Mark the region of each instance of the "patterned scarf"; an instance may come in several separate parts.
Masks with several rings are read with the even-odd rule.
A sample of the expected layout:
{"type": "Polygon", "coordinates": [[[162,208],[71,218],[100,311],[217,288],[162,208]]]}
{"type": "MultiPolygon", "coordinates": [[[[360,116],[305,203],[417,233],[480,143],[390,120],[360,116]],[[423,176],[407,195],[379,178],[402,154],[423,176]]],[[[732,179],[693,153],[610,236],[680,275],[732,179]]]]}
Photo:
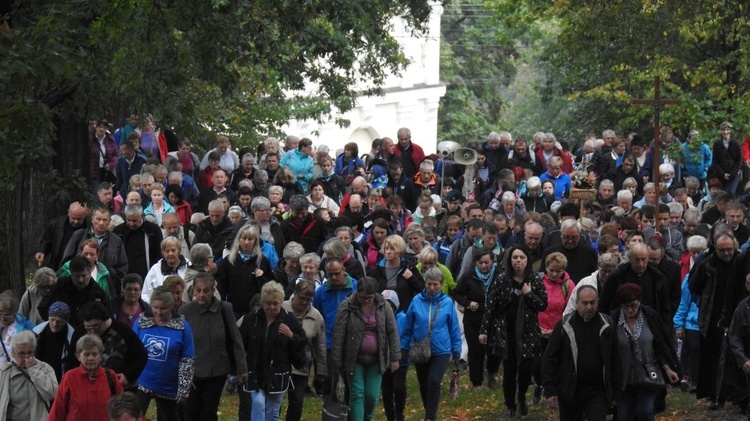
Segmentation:
{"type": "MultiPolygon", "coordinates": [[[[643,313],[639,311],[637,319],[632,332],[631,332],[625,317],[625,313],[621,311],[619,320],[618,321],[618,326],[621,326],[630,342],[632,350],[636,359],[639,364],[643,362],[643,353],[638,339],[640,338],[643,328],[644,320],[643,313]]],[[[631,369],[629,375],[629,384],[634,384],[636,379],[635,372],[635,368],[636,364],[631,364],[631,369]]]]}

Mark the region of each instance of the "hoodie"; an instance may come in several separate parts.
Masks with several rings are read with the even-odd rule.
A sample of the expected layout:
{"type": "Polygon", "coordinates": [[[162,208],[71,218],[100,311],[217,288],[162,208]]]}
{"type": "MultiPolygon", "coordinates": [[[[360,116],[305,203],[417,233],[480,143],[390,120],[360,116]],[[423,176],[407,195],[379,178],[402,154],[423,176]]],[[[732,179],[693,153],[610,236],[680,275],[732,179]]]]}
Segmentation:
{"type": "Polygon", "coordinates": [[[323,285],[316,290],[313,299],[312,304],[323,316],[325,322],[326,340],[326,348],[331,350],[333,342],[333,331],[338,310],[339,304],[349,295],[356,290],[357,284],[357,280],[346,274],[346,282],[342,288],[332,288],[328,280],[324,280],[323,285]]]}

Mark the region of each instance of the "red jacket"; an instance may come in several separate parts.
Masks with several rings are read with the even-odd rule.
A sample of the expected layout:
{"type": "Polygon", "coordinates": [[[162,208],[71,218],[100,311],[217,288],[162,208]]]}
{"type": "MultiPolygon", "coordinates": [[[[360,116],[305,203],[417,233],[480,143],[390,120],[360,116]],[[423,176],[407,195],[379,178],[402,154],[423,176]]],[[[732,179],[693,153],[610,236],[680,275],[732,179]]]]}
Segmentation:
{"type": "MultiPolygon", "coordinates": [[[[93,384],[89,379],[89,373],[82,365],[67,372],[63,377],[49,414],[48,421],[56,421],[105,420],[109,419],[107,412],[107,401],[112,395],[108,378],[102,366],[95,371],[93,384]]],[[[123,393],[123,388],[115,373],[109,369],[116,393],[123,393]]]]}
{"type": "Polygon", "coordinates": [[[744,140],[741,145],[742,147],[742,153],[743,161],[748,162],[746,161],[750,161],[750,135],[745,135],[744,140]]]}
{"type": "Polygon", "coordinates": [[[187,201],[183,200],[181,204],[177,205],[173,205],[175,211],[179,217],[182,225],[190,224],[192,213],[191,207],[187,201]]]}
{"type": "MultiPolygon", "coordinates": [[[[411,142],[411,147],[413,150],[411,156],[414,166],[418,171],[422,162],[426,158],[423,150],[420,146],[413,142],[411,142]]],[[[400,145],[396,144],[395,150],[395,154],[400,157],[402,156],[402,151],[400,145]]]]}
{"type": "MultiPolygon", "coordinates": [[[[560,156],[563,162],[562,165],[562,169],[564,173],[569,174],[573,172],[573,166],[571,156],[570,154],[555,147],[553,154],[555,156],[560,156]]],[[[543,149],[541,148],[536,151],[536,154],[539,162],[546,172],[547,168],[546,161],[544,157],[543,149]]]]}

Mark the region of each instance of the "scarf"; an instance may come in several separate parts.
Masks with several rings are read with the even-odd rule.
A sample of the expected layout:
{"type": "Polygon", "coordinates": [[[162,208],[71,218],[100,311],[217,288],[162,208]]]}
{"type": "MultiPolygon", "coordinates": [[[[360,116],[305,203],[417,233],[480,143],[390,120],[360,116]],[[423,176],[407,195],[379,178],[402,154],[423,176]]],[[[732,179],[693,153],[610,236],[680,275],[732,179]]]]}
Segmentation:
{"type": "Polygon", "coordinates": [[[482,282],[486,293],[489,291],[489,288],[492,281],[493,280],[496,267],[496,264],[493,264],[490,269],[487,273],[482,273],[476,265],[474,266],[475,277],[482,282]]]}
{"type": "Polygon", "coordinates": [[[257,258],[256,257],[256,255],[254,253],[246,254],[240,251],[238,251],[238,254],[241,259],[242,259],[243,263],[247,263],[249,260],[257,258]]]}
{"type": "MultiPolygon", "coordinates": [[[[635,363],[640,364],[643,360],[643,353],[638,340],[639,339],[643,329],[644,319],[642,311],[640,311],[632,332],[630,330],[625,317],[624,311],[621,311],[617,326],[621,326],[629,340],[633,354],[636,359],[635,363]]],[[[636,377],[635,372],[635,364],[631,364],[631,369],[629,375],[629,379],[628,384],[635,384],[636,377]]]]}

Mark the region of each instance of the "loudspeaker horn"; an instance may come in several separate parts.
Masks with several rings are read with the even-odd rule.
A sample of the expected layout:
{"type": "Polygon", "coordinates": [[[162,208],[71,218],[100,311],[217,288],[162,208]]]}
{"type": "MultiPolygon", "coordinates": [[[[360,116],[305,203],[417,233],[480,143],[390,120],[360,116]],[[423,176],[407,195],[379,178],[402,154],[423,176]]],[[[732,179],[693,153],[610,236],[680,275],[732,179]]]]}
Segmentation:
{"type": "Polygon", "coordinates": [[[468,148],[460,148],[455,151],[454,156],[454,160],[457,164],[466,165],[472,165],[476,163],[477,159],[477,153],[474,149],[468,148]]]}
{"type": "Polygon", "coordinates": [[[439,153],[443,158],[447,158],[454,152],[460,148],[460,146],[457,142],[446,140],[448,141],[442,141],[438,143],[437,148],[439,153]]]}

